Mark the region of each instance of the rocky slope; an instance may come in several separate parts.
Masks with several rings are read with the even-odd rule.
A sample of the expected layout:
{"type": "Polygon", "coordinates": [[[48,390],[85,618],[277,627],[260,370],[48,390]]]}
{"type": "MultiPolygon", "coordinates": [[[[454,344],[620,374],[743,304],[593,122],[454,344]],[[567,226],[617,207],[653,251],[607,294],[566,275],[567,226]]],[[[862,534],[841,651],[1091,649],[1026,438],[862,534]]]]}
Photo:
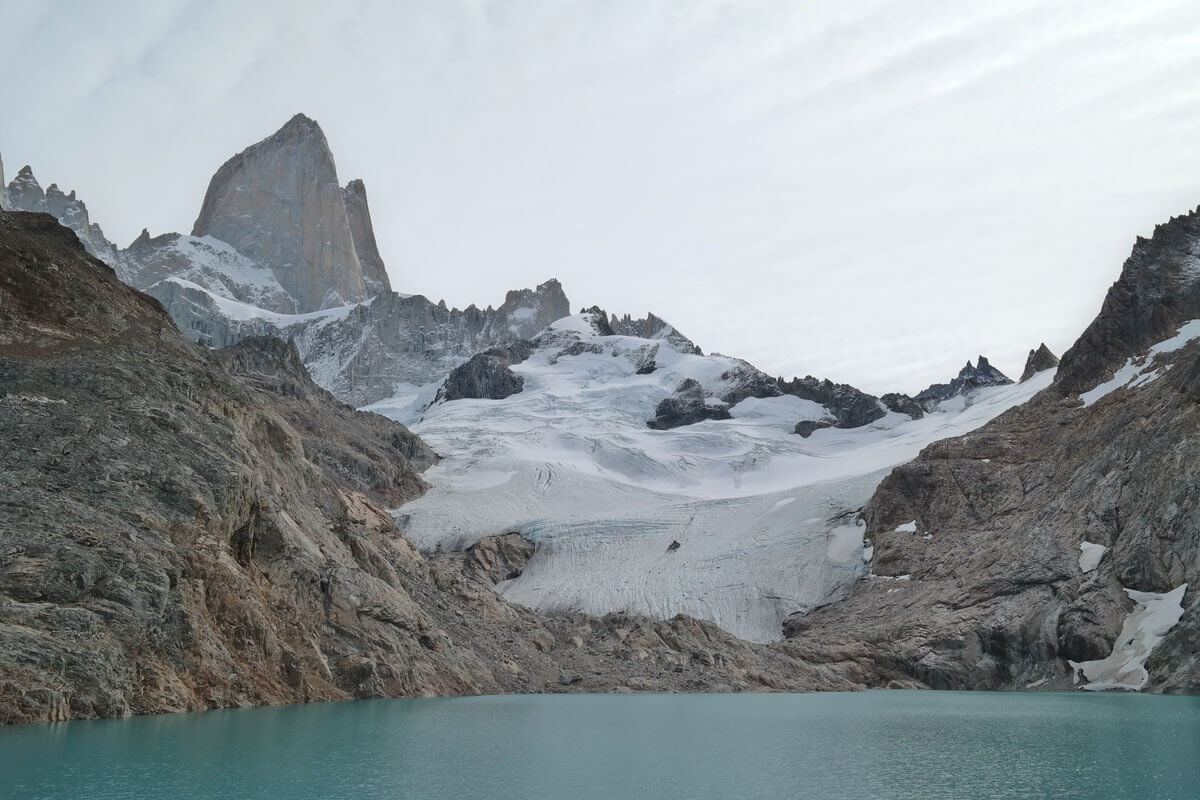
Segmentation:
{"type": "Polygon", "coordinates": [[[1196,382],[1200,367],[1200,271],[1194,267],[1200,247],[1200,220],[1192,213],[1159,227],[1151,240],[1139,240],[1096,319],[1063,358],[1052,386],[972,434],[931,444],[915,461],[892,470],[866,508],[867,536],[874,546],[873,572],[882,577],[861,581],[848,601],[791,621],[789,635],[808,642],[866,641],[878,662],[935,688],[1068,688],[1078,683],[1095,688],[1122,687],[1189,693],[1200,691],[1200,607],[1194,590],[1200,573],[1200,478],[1194,454],[1200,442],[1200,409],[1196,382]],[[1146,656],[1158,633],[1166,637],[1146,656]]]}
{"type": "Polygon", "coordinates": [[[47,214],[0,214],[0,486],[0,724],[355,697],[521,691],[811,689],[860,687],[860,654],[846,653],[834,663],[809,661],[802,646],[767,648],[740,642],[712,625],[680,617],[660,624],[621,616],[545,618],[504,601],[492,590],[493,566],[521,570],[520,547],[492,557],[484,541],[470,555],[423,559],[371,498],[398,502],[422,491],[418,469],[433,458],[420,441],[400,425],[346,408],[310,382],[292,346],[258,339],[213,355],[182,338],[158,302],[125,286],[47,214]]]}

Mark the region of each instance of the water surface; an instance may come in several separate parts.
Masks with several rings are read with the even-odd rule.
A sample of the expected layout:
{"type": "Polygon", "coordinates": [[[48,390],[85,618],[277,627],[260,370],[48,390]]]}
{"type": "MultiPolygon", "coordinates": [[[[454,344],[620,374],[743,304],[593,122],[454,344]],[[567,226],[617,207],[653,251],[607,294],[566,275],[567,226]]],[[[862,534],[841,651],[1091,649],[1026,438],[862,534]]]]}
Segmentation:
{"type": "Polygon", "coordinates": [[[1200,699],[1128,695],[873,692],[853,694],[760,695],[567,695],[367,701],[0,728],[0,797],[35,798],[243,798],[261,800],[336,798],[579,800],[622,798],[713,800],[815,798],[855,800],[871,798],[980,800],[984,798],[1200,798],[1200,699]]]}

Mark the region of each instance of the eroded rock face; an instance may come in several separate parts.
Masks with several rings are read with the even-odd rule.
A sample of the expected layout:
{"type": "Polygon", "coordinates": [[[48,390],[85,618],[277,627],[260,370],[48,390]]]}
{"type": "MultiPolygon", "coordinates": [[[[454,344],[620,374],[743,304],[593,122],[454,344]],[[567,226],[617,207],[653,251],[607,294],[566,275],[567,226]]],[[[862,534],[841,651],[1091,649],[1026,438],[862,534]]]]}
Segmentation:
{"type": "MultiPolygon", "coordinates": [[[[276,133],[231,158],[213,176],[191,235],[198,237],[211,236],[230,244],[240,253],[271,268],[282,287],[293,297],[300,313],[362,301],[370,295],[356,248],[345,198],[325,136],[316,122],[299,113],[276,133]]],[[[359,215],[359,225],[369,227],[369,216],[359,215]]],[[[365,212],[365,193],[361,210],[365,212]]]]}
{"type": "Polygon", "coordinates": [[[1038,373],[1056,367],[1059,363],[1059,358],[1042,342],[1038,348],[1030,350],[1020,381],[1024,382],[1038,373]]]}

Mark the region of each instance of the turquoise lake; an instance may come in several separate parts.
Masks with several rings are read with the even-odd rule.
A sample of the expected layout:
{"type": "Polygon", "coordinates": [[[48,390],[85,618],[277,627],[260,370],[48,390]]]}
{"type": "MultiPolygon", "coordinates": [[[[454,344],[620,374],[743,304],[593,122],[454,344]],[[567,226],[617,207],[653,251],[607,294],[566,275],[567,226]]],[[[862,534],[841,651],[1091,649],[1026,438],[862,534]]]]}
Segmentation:
{"type": "Polygon", "coordinates": [[[563,695],[366,701],[0,728],[0,797],[34,798],[251,798],[260,799],[347,798],[578,800],[621,798],[716,800],[807,798],[979,799],[984,798],[1200,798],[1200,698],[1124,695],[974,693],[893,691],[850,694],[766,695],[563,695]]]}

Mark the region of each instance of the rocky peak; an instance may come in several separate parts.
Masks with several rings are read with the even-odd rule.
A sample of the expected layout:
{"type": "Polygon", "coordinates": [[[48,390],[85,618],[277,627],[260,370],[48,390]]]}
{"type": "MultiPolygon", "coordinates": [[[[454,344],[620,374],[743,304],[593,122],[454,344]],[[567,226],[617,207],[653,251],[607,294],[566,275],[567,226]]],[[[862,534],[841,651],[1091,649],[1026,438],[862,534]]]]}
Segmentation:
{"type": "Polygon", "coordinates": [[[1059,363],[1059,359],[1049,349],[1044,342],[1037,349],[1030,349],[1020,382],[1024,382],[1038,373],[1056,367],[1059,363]]]}
{"type": "MultiPolygon", "coordinates": [[[[300,113],[272,135],[229,159],[213,176],[193,230],[194,237],[210,236],[228,243],[245,256],[269,266],[281,286],[294,298],[299,312],[307,312],[364,300],[371,296],[358,253],[344,193],[337,176],[334,159],[320,125],[300,113]]],[[[364,247],[371,243],[369,258],[377,263],[366,271],[377,276],[382,266],[373,247],[364,195],[358,214],[364,247]]]]}
{"type": "Polygon", "coordinates": [[[128,278],[121,266],[116,247],[105,237],[99,225],[91,222],[86,205],[78,199],[74,190],[65,193],[53,182],[47,189],[43,190],[30,167],[26,164],[4,191],[0,191],[0,195],[6,195],[4,207],[11,210],[49,213],[55,217],[60,223],[73,231],[89,254],[101,259],[114,268],[123,279],[128,278]]]}
{"type": "Polygon", "coordinates": [[[14,210],[35,211],[45,211],[45,194],[29,165],[24,165],[7,188],[8,200],[14,210]]]}
{"type": "Polygon", "coordinates": [[[7,198],[7,190],[5,181],[3,161],[2,156],[0,156],[0,211],[9,210],[9,206],[7,198]]]}
{"type": "Polygon", "coordinates": [[[390,281],[376,242],[364,182],[360,179],[354,179],[347,184],[343,191],[343,195],[355,249],[362,268],[362,276],[368,292],[372,295],[391,290],[390,281]]]}
{"type": "Polygon", "coordinates": [[[1181,324],[1200,317],[1200,208],[1157,226],[1149,239],[1138,237],[1117,281],[1110,287],[1099,313],[1071,348],[1064,353],[1055,380],[1055,386],[1064,393],[1080,393],[1091,389],[1105,380],[1129,358],[1143,352],[1151,345],[1168,338],[1181,324]]]}
{"type": "Polygon", "coordinates": [[[528,339],[556,320],[570,315],[570,304],[559,280],[551,278],[533,289],[510,290],[506,295],[505,301],[495,312],[496,316],[508,325],[517,338],[528,339]]]}
{"type": "Polygon", "coordinates": [[[956,396],[963,395],[980,388],[1012,384],[1013,381],[992,365],[985,356],[980,355],[975,366],[968,360],[957,376],[947,384],[934,384],[916,395],[914,399],[921,407],[928,411],[941,402],[956,396]]]}

